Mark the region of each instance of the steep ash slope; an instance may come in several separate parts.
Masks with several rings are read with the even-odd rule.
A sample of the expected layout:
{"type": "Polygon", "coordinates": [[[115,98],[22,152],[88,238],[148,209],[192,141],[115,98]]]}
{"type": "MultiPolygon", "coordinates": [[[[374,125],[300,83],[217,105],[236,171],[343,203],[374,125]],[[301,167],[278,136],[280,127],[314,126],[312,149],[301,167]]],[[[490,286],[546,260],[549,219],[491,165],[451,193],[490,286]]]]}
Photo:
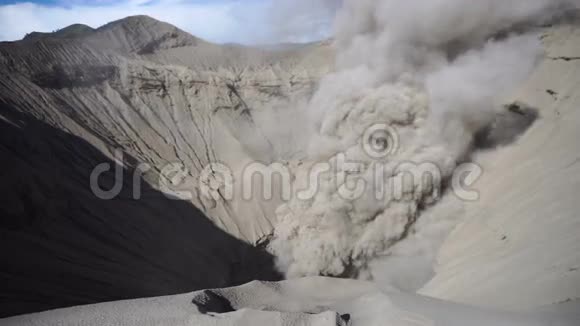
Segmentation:
{"type": "MultiPolygon", "coordinates": [[[[101,200],[92,193],[89,185],[90,175],[95,166],[103,163],[116,164],[87,141],[17,112],[5,104],[0,104],[0,174],[2,181],[0,188],[0,257],[2,264],[0,275],[0,317],[89,303],[180,293],[189,290],[240,284],[256,279],[278,279],[278,274],[274,271],[272,257],[220,230],[200,211],[191,204],[183,201],[170,200],[141,180],[141,200],[133,200],[134,169],[130,166],[117,166],[123,173],[123,186],[119,197],[114,200],[101,200]]],[[[113,171],[101,175],[100,184],[107,189],[111,187],[116,177],[113,171]]]]}
{"type": "Polygon", "coordinates": [[[546,57],[533,75],[511,99],[520,106],[538,108],[540,117],[531,129],[514,145],[481,155],[475,159],[485,170],[477,187],[480,192],[480,200],[467,204],[465,222],[454,231],[441,250],[435,277],[421,292],[445,299],[472,304],[515,309],[528,309],[542,305],[578,300],[580,296],[580,226],[578,194],[580,190],[579,152],[580,148],[578,126],[580,122],[580,61],[574,58],[580,57],[580,21],[576,19],[568,24],[547,29],[541,35],[546,51],[546,57]]]}

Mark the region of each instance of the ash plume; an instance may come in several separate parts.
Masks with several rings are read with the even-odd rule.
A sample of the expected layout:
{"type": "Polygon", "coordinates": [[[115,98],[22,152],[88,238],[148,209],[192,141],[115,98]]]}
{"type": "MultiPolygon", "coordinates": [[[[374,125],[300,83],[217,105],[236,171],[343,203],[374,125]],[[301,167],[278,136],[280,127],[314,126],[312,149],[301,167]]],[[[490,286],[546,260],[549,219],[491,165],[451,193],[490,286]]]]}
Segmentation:
{"type": "Polygon", "coordinates": [[[415,174],[419,164],[427,162],[438,167],[443,184],[450,179],[457,166],[469,156],[475,134],[493,121],[499,106],[496,100],[509,92],[528,77],[538,60],[543,55],[535,26],[550,19],[572,5],[575,1],[533,0],[487,0],[479,1],[445,0],[403,1],[389,0],[345,0],[336,18],[335,43],[337,51],[336,71],[322,80],[317,91],[303,111],[311,125],[307,158],[296,174],[295,189],[307,183],[308,171],[316,162],[327,161],[337,173],[322,175],[317,195],[307,200],[295,198],[277,209],[278,223],[269,249],[278,257],[279,268],[290,278],[311,275],[327,275],[372,278],[369,264],[380,257],[394,258],[416,254],[424,246],[422,257],[432,258],[436,246],[453,225],[453,220],[461,213],[461,203],[444,197],[445,205],[436,205],[437,186],[420,186],[421,180],[413,180],[404,184],[405,199],[395,199],[391,196],[379,199],[375,196],[378,186],[391,190],[397,180],[407,174],[415,174]],[[383,123],[396,132],[398,139],[396,151],[383,158],[370,157],[363,149],[365,132],[376,123],[383,123]],[[367,186],[362,195],[346,199],[340,192],[346,186],[355,184],[361,179],[367,186]],[[349,162],[358,162],[355,175],[335,157],[341,152],[349,162]],[[375,172],[378,164],[384,172],[378,183],[375,172]]]}

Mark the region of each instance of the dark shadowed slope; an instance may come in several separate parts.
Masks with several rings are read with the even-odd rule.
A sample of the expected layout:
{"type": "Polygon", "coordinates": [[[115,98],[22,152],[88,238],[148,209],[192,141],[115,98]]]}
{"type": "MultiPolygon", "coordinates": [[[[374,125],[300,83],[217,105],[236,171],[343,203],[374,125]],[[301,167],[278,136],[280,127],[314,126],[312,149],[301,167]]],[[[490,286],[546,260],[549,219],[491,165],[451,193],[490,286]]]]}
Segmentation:
{"type": "MultiPolygon", "coordinates": [[[[132,199],[130,169],[125,170],[125,182],[122,194],[118,199],[108,201],[95,198],[89,187],[90,173],[97,164],[111,161],[87,142],[16,111],[6,104],[0,104],[0,244],[0,317],[62,307],[122,299],[179,293],[197,289],[228,286],[256,279],[276,279],[270,256],[230,236],[216,227],[197,209],[189,203],[170,200],[143,182],[143,198],[138,201],[132,199]]],[[[103,186],[111,183],[113,172],[102,176],[103,186]]]]}

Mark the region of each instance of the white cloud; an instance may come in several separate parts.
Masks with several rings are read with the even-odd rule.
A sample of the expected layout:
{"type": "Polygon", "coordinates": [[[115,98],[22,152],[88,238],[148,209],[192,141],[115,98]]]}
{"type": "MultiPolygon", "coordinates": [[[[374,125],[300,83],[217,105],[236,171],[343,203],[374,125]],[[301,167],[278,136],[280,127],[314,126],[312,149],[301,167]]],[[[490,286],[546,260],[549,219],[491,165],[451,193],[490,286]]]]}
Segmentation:
{"type": "Polygon", "coordinates": [[[18,40],[31,31],[48,32],[76,23],[81,23],[94,27],[98,27],[106,23],[132,15],[147,15],[172,24],[202,38],[216,42],[263,43],[310,41],[328,36],[337,0],[299,1],[286,0],[216,1],[159,0],[155,1],[137,0],[110,1],[105,0],[87,4],[82,1],[67,2],[56,6],[49,6],[31,3],[22,3],[0,6],[0,40],[18,40]]]}
{"type": "Polygon", "coordinates": [[[273,0],[264,2],[257,2],[252,5],[239,6],[238,10],[236,14],[236,19],[243,27],[251,29],[254,33],[245,36],[245,42],[250,42],[254,40],[260,43],[287,42],[305,42],[322,39],[330,36],[335,13],[337,12],[341,0],[273,0]]]}

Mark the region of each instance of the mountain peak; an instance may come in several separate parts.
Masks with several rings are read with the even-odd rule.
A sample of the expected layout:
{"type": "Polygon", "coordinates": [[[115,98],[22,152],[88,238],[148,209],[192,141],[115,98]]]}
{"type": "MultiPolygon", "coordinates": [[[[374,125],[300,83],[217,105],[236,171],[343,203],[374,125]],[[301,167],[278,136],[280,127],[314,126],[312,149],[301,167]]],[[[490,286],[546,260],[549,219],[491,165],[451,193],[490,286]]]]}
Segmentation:
{"type": "Polygon", "coordinates": [[[164,24],[171,25],[160,21],[150,16],[144,15],[133,15],[135,16],[130,16],[110,22],[100,27],[99,26],[99,30],[110,28],[117,26],[128,25],[135,25],[139,24],[144,25],[149,25],[164,24]]]}
{"type": "Polygon", "coordinates": [[[170,24],[145,15],[138,15],[136,16],[131,16],[115,21],[109,23],[98,28],[92,40],[100,44],[104,41],[109,47],[125,53],[149,54],[161,49],[196,45],[203,41],[184,31],[170,24]]]}

